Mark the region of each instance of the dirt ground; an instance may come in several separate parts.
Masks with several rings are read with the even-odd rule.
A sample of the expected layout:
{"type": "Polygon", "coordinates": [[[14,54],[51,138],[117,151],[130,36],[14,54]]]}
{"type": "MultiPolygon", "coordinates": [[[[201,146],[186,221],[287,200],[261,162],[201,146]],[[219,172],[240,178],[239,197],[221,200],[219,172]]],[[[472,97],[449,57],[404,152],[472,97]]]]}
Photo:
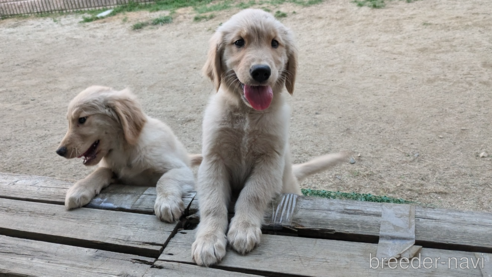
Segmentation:
{"type": "MultiPolygon", "coordinates": [[[[309,178],[302,186],[307,188],[386,195],[440,207],[465,210],[492,211],[492,105],[492,0],[428,0],[411,3],[392,0],[385,9],[359,8],[349,0],[325,0],[322,4],[306,7],[287,4],[274,8],[289,14],[280,20],[296,33],[299,51],[299,73],[294,96],[289,100],[293,110],[291,122],[291,148],[295,162],[303,162],[314,156],[343,149],[355,150],[356,164],[342,164],[327,172],[309,178]]],[[[67,128],[65,115],[68,102],[80,91],[94,83],[120,89],[128,86],[138,95],[147,114],[162,120],[171,126],[190,152],[199,152],[201,148],[201,121],[204,108],[213,89],[211,82],[201,75],[209,39],[216,27],[238,11],[234,9],[220,12],[211,20],[199,23],[193,22],[194,11],[190,8],[177,11],[172,24],[135,31],[130,27],[136,22],[159,16],[159,13],[138,12],[83,24],[79,14],[52,18],[19,18],[0,21],[0,172],[6,172],[50,176],[67,180],[75,180],[85,177],[93,168],[85,168],[80,160],[66,160],[56,155],[55,151],[67,128]]]]}

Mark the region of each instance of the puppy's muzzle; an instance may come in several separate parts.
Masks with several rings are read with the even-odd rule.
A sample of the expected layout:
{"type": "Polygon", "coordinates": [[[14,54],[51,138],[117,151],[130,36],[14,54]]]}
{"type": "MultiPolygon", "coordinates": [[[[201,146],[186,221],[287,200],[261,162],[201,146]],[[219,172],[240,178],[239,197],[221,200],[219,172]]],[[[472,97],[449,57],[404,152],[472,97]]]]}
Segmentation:
{"type": "Polygon", "coordinates": [[[57,154],[63,157],[65,157],[67,153],[67,149],[64,145],[63,147],[61,147],[58,149],[56,151],[57,154]]]}
{"type": "Polygon", "coordinates": [[[256,81],[260,83],[262,83],[269,79],[269,78],[271,74],[271,70],[269,66],[267,65],[255,65],[250,68],[250,74],[252,78],[256,81]]]}

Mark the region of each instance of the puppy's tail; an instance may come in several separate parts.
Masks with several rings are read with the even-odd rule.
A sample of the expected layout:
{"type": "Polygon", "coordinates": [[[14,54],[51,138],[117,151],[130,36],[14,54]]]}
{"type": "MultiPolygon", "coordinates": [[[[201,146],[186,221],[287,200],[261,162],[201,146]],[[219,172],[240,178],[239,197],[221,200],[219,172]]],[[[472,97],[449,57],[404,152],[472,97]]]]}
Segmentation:
{"type": "Polygon", "coordinates": [[[342,152],[329,154],[317,157],[305,163],[299,164],[294,164],[292,167],[293,172],[298,181],[300,182],[304,179],[310,175],[323,171],[339,163],[340,162],[347,161],[351,153],[342,151],[342,152]]]}
{"type": "Polygon", "coordinates": [[[199,166],[201,163],[203,159],[203,156],[200,154],[188,154],[189,160],[190,158],[191,165],[192,167],[199,166]]]}

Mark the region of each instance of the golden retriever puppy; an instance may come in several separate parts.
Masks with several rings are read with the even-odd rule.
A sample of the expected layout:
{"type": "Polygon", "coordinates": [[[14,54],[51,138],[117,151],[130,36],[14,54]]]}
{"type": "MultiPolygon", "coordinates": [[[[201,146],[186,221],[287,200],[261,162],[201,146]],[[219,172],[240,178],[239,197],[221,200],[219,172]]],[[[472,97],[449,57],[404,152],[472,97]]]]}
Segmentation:
{"type": "MultiPolygon", "coordinates": [[[[67,209],[73,209],[86,205],[105,187],[114,182],[132,185],[151,186],[156,186],[157,197],[154,208],[156,214],[159,219],[168,222],[172,222],[179,219],[184,209],[182,194],[186,191],[194,188],[194,176],[190,168],[190,159],[185,148],[167,125],[160,121],[144,114],[135,96],[129,90],[117,91],[107,87],[93,86],[81,92],[69,103],[67,116],[69,124],[69,128],[56,153],[68,159],[77,157],[82,158],[85,166],[99,165],[97,169],[84,179],[77,182],[66,193],[65,205],[67,209]]],[[[199,164],[200,157],[195,157],[199,164]]]]}
{"type": "Polygon", "coordinates": [[[292,166],[288,143],[290,110],[285,100],[284,86],[292,95],[296,76],[297,56],[291,32],[270,14],[261,10],[248,9],[241,11],[217,29],[210,42],[210,48],[203,72],[213,81],[217,92],[211,99],[205,112],[203,124],[203,160],[199,168],[197,183],[197,190],[200,212],[200,222],[197,229],[196,239],[192,246],[192,257],[197,264],[207,266],[218,262],[225,256],[227,241],[233,249],[242,254],[249,252],[260,242],[262,221],[268,204],[275,196],[281,193],[301,194],[299,183],[304,177],[329,167],[347,156],[342,153],[323,156],[304,164],[292,166]],[[235,214],[228,226],[228,207],[230,199],[236,195],[235,214]]]}

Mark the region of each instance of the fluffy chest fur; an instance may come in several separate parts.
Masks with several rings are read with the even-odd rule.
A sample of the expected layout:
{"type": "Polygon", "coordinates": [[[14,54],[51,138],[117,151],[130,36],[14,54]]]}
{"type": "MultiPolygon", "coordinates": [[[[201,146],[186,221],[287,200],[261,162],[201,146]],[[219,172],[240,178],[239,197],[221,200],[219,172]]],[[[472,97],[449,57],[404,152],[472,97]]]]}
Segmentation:
{"type": "Polygon", "coordinates": [[[221,102],[226,101],[221,95],[217,95],[213,99],[206,112],[204,126],[204,156],[223,162],[227,169],[229,174],[229,178],[233,186],[242,186],[247,179],[263,159],[269,159],[273,156],[284,157],[286,150],[286,146],[288,139],[288,121],[290,114],[288,106],[284,105],[275,106],[268,110],[263,112],[255,112],[250,109],[239,106],[222,105],[221,102]]]}

